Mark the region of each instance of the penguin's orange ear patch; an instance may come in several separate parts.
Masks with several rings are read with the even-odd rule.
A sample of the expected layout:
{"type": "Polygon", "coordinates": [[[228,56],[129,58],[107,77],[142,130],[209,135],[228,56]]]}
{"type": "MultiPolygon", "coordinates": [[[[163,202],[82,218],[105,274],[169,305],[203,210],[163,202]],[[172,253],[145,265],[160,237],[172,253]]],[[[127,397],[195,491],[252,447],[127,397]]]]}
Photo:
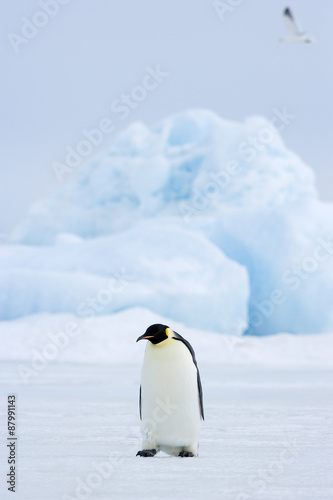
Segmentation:
{"type": "Polygon", "coordinates": [[[169,336],[169,328],[167,327],[165,331],[165,332],[168,338],[169,336]]]}

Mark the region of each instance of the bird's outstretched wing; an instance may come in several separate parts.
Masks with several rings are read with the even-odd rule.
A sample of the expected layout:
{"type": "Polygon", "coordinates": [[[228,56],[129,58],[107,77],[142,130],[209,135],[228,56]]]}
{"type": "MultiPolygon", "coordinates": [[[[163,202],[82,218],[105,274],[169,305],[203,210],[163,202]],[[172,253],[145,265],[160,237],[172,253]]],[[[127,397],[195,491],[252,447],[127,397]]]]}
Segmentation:
{"type": "Polygon", "coordinates": [[[290,35],[298,35],[302,34],[302,31],[299,25],[295,19],[290,9],[287,7],[284,11],[283,16],[287,29],[290,35]]]}
{"type": "Polygon", "coordinates": [[[204,421],[203,395],[202,386],[201,382],[200,375],[194,351],[190,343],[184,338],[179,334],[176,332],[173,333],[177,336],[174,337],[174,339],[183,342],[185,345],[189,350],[192,356],[192,358],[197,370],[197,380],[198,390],[200,409],[201,416],[204,421]]]}

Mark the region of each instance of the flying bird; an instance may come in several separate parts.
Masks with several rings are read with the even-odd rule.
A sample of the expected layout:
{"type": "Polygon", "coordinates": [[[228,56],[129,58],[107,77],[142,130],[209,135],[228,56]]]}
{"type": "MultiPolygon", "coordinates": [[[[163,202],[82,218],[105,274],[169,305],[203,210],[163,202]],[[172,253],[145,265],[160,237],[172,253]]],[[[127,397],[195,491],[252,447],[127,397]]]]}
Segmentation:
{"type": "Polygon", "coordinates": [[[167,326],[160,324],[154,324],[149,327],[144,334],[139,337],[137,341],[144,339],[148,341],[146,347],[142,370],[139,403],[142,438],[142,450],[138,451],[137,456],[152,457],[161,450],[170,455],[185,457],[198,456],[198,444],[201,421],[204,417],[202,387],[194,350],[187,340],[167,326]]]}
{"type": "Polygon", "coordinates": [[[288,7],[284,10],[283,17],[287,28],[288,34],[284,38],[280,39],[281,42],[294,43],[309,43],[314,42],[314,39],[306,34],[304,31],[302,31],[299,25],[295,19],[290,9],[288,7]]]}

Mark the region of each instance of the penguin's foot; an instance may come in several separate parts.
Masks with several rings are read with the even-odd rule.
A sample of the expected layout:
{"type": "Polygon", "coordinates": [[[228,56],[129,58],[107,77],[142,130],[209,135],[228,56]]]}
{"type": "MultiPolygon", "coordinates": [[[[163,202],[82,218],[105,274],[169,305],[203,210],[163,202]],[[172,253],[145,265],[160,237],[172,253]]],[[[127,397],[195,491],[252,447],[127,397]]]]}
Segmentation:
{"type": "Polygon", "coordinates": [[[137,452],[136,456],[148,457],[152,457],[157,453],[156,449],[150,449],[152,450],[145,449],[147,450],[141,450],[137,452]]]}
{"type": "Polygon", "coordinates": [[[194,457],[194,454],[192,452],[186,451],[181,451],[178,456],[181,457],[194,457]]]}

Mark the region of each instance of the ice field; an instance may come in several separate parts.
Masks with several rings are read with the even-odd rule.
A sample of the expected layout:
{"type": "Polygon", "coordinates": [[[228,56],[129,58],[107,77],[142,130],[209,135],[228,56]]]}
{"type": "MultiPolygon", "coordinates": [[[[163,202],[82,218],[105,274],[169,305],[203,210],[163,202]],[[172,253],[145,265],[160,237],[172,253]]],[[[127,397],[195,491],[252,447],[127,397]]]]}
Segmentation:
{"type": "MultiPolygon", "coordinates": [[[[135,457],[141,446],[138,409],[138,391],[144,343],[134,343],[145,325],[163,319],[146,310],[134,309],[117,315],[98,317],[89,325],[71,315],[39,315],[2,323],[2,333],[6,347],[2,354],[8,361],[1,361],[1,433],[5,428],[5,404],[9,391],[17,394],[18,464],[16,498],[20,500],[41,500],[165,498],[247,500],[331,499],[333,491],[331,464],[333,449],[333,372],[331,359],[333,334],[307,335],[284,334],[267,337],[242,337],[231,339],[227,336],[191,329],[176,323],[172,326],[189,339],[195,349],[203,383],[206,420],[202,426],[199,454],[197,458],[170,457],[161,452],[153,458],[135,457]],[[77,323],[77,335],[71,337],[59,334],[71,322],[77,323]],[[42,330],[55,333],[54,337],[42,335],[42,330]]],[[[14,493],[6,492],[3,480],[1,498],[12,498],[14,493]]],[[[4,459],[1,464],[1,479],[7,468],[4,459]]]]}

